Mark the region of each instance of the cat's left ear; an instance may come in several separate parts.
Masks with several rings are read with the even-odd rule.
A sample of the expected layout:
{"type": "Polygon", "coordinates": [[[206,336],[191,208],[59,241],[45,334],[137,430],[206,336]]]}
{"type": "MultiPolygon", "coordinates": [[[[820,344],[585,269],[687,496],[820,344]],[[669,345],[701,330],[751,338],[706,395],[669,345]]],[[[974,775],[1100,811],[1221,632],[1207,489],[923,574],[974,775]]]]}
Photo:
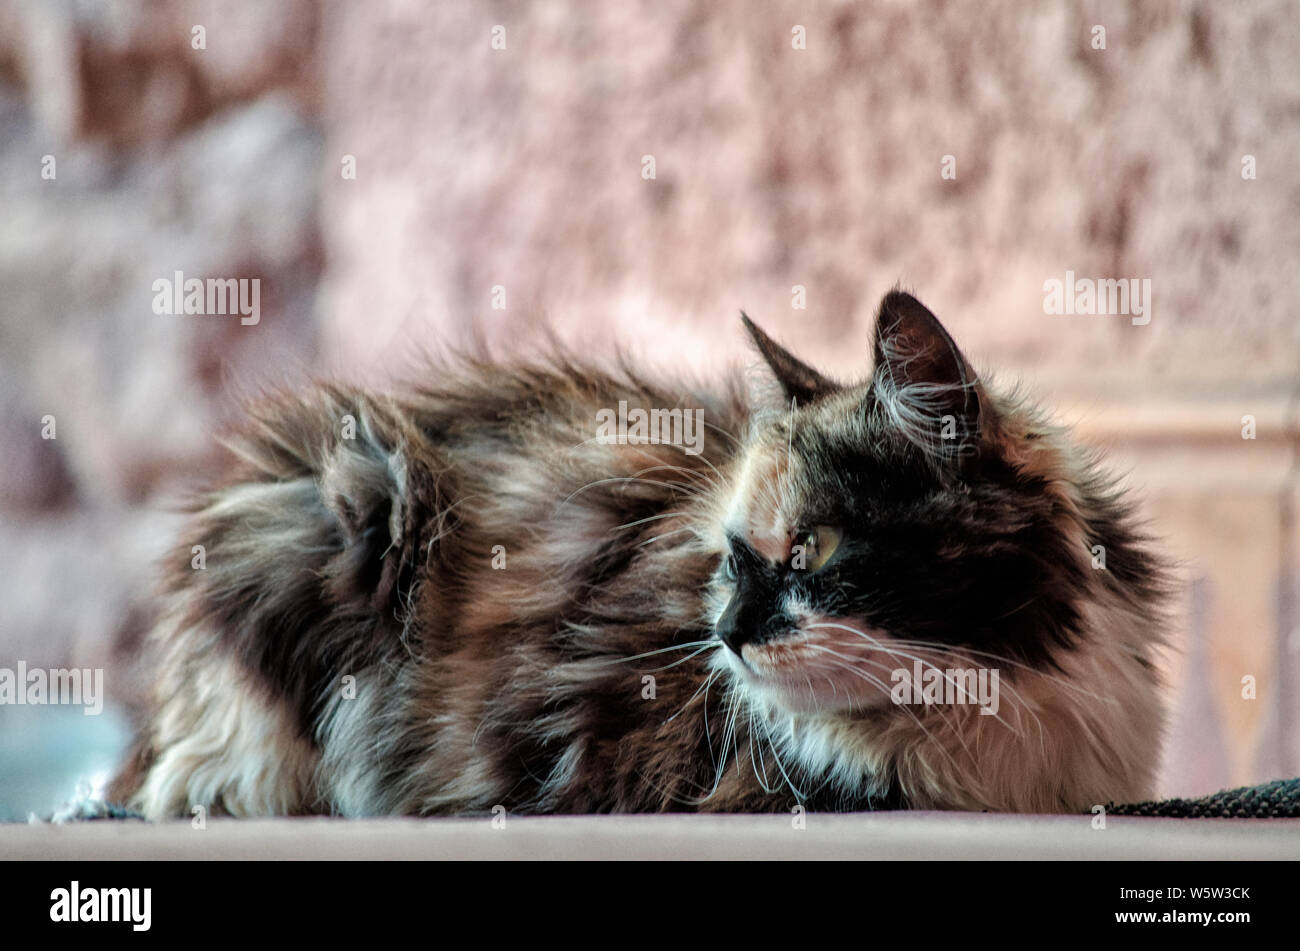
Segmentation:
{"type": "Polygon", "coordinates": [[[884,296],[878,312],[873,342],[875,360],[871,396],[910,440],[926,448],[946,452],[966,448],[980,433],[984,412],[982,388],[974,370],[936,316],[912,295],[896,290],[884,296]]]}
{"type": "Polygon", "coordinates": [[[818,398],[840,389],[839,385],[799,360],[765,333],[742,310],[741,317],[752,340],[783,390],[787,401],[794,399],[798,405],[807,405],[818,398]]]}

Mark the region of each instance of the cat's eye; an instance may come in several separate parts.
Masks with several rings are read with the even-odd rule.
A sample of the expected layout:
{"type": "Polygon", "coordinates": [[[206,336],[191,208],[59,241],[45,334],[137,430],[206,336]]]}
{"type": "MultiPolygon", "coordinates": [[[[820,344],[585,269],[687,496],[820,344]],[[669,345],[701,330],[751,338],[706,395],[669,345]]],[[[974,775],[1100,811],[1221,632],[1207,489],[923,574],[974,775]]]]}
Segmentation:
{"type": "Polygon", "coordinates": [[[816,572],[826,565],[840,545],[842,536],[838,530],[830,526],[817,526],[799,533],[793,549],[790,565],[792,569],[816,572]]]}
{"type": "Polygon", "coordinates": [[[736,561],[734,554],[728,553],[724,558],[722,564],[722,574],[724,579],[728,582],[733,583],[737,580],[736,561]]]}

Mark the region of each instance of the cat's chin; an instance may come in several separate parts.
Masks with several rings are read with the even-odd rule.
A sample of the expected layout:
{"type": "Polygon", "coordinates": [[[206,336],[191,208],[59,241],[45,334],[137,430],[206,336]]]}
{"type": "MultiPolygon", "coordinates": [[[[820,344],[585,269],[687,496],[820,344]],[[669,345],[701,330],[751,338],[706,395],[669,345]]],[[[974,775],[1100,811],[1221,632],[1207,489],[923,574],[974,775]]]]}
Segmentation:
{"type": "Polygon", "coordinates": [[[866,682],[856,675],[845,676],[821,669],[804,669],[796,663],[773,664],[771,649],[747,647],[743,648],[743,659],[730,650],[719,650],[734,679],[744,686],[746,692],[769,708],[795,714],[829,714],[858,712],[884,707],[891,703],[889,691],[866,682]]]}

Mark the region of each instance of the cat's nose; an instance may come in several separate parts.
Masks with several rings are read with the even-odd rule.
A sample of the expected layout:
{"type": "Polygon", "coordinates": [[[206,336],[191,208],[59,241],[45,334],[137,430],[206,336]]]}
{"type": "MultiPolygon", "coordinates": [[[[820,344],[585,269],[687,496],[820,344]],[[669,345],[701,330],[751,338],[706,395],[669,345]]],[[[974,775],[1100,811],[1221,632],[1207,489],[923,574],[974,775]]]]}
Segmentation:
{"type": "Polygon", "coordinates": [[[740,656],[742,646],[754,638],[755,626],[752,622],[752,605],[743,584],[735,593],[715,625],[715,634],[726,646],[740,656]]]}
{"type": "Polygon", "coordinates": [[[723,643],[740,655],[740,648],[750,643],[761,643],[774,637],[777,624],[781,619],[780,613],[772,613],[771,595],[760,586],[741,581],[722,615],[714,626],[714,632],[723,643]]]}

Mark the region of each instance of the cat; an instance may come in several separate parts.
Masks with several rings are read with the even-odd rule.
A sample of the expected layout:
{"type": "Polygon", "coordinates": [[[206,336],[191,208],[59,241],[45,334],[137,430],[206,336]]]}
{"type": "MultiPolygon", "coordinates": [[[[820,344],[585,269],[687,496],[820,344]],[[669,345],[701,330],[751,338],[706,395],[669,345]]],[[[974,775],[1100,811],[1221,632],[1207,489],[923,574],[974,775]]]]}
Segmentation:
{"type": "Polygon", "coordinates": [[[1086,812],[1095,804],[1150,798],[1164,721],[1156,657],[1164,642],[1167,571],[1117,485],[1043,413],[978,376],[934,314],[897,288],[878,306],[867,378],[841,384],[804,363],[741,315],[763,364],[769,396],[739,373],[702,390],[647,382],[631,368],[607,373],[563,355],[534,362],[459,358],[431,374],[435,381],[392,396],[326,383],[256,401],[228,441],[232,465],[218,487],[202,495],[168,563],[155,640],[160,664],[150,713],[111,794],[151,819],[186,816],[197,806],[231,816],[488,814],[913,809],[1086,812]],[[619,407],[703,412],[704,450],[598,432],[597,420],[619,407]]]}

